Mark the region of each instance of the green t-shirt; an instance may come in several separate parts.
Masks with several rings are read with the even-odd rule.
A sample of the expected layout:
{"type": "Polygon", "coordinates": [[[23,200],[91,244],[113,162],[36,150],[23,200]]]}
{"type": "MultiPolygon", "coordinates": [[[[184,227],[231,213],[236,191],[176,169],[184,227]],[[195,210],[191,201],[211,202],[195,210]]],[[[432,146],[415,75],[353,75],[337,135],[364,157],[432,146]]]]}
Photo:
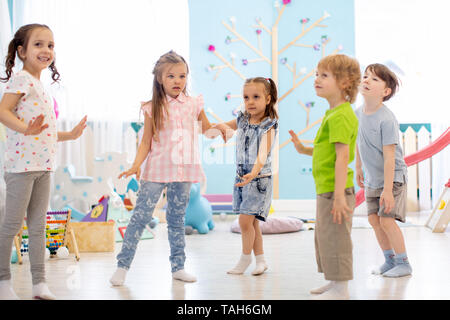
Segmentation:
{"type": "MultiPolygon", "coordinates": [[[[334,143],[340,143],[349,145],[349,165],[355,157],[355,147],[358,129],[358,120],[350,104],[346,102],[332,109],[327,110],[324,117],[321,125],[314,140],[314,145],[312,163],[312,173],[315,181],[316,189],[316,193],[320,194],[334,191],[335,183],[335,169],[336,153],[334,143]]],[[[346,188],[354,186],[353,179],[353,170],[348,167],[346,188]]]]}

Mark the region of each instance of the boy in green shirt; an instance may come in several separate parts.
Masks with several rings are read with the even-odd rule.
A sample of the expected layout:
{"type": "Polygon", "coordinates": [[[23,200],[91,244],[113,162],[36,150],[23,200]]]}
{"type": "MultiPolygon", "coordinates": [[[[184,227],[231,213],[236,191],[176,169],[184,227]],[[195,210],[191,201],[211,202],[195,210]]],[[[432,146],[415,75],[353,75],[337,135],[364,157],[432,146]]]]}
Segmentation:
{"type": "Polygon", "coordinates": [[[304,146],[293,131],[289,131],[296,149],[300,154],[313,155],[313,176],[315,181],[317,194],[315,239],[316,257],[319,272],[324,274],[325,278],[329,283],[319,288],[311,290],[311,294],[319,294],[315,299],[349,299],[348,280],[353,280],[353,266],[351,232],[352,224],[352,218],[355,202],[355,196],[353,180],[353,171],[348,166],[353,160],[355,156],[355,147],[358,129],[358,120],[350,104],[355,101],[361,77],[359,63],[354,59],[342,54],[326,56],[318,64],[314,85],[317,95],[327,100],[330,108],[326,113],[315,139],[313,148],[304,146]]]}

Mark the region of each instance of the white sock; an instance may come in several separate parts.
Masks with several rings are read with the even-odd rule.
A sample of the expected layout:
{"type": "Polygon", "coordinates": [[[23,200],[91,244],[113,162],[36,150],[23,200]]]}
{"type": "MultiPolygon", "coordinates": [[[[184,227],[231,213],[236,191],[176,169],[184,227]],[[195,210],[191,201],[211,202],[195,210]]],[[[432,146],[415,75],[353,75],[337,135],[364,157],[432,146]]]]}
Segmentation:
{"type": "Polygon", "coordinates": [[[117,268],[117,269],[110,279],[110,283],[114,286],[122,286],[125,280],[127,272],[127,270],[123,268],[117,268]]]}
{"type": "Polygon", "coordinates": [[[323,286],[316,288],[310,290],[310,293],[313,294],[321,294],[327,291],[333,286],[334,282],[335,281],[330,281],[330,282],[323,286]]]}
{"type": "Polygon", "coordinates": [[[36,299],[49,300],[55,300],[56,298],[50,291],[46,283],[45,282],[41,282],[41,283],[32,286],[32,297],[36,299]]]}
{"type": "Polygon", "coordinates": [[[313,298],[315,300],[345,300],[349,299],[348,285],[348,281],[334,281],[333,284],[330,289],[329,289],[323,293],[313,298]]]}
{"type": "Polygon", "coordinates": [[[264,254],[260,254],[255,256],[256,262],[256,266],[253,272],[252,271],[252,275],[259,275],[265,272],[268,268],[264,258],[264,254]]]}
{"type": "Polygon", "coordinates": [[[17,295],[15,293],[12,287],[11,280],[3,280],[1,281],[0,282],[0,300],[17,300],[19,299],[17,295]]]}
{"type": "Polygon", "coordinates": [[[197,281],[196,277],[188,273],[183,269],[177,271],[172,273],[173,280],[174,279],[179,280],[187,282],[195,282],[197,281]]]}
{"type": "Polygon", "coordinates": [[[251,263],[252,262],[252,258],[251,254],[245,255],[247,254],[242,254],[240,259],[236,266],[232,269],[227,272],[229,274],[243,274],[248,267],[251,263]]]}

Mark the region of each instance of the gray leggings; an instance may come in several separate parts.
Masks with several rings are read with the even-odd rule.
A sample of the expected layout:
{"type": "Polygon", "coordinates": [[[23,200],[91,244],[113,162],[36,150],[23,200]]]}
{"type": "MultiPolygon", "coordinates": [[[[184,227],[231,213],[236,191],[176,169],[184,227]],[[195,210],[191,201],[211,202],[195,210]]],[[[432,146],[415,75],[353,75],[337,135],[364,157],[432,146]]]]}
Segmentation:
{"type": "Polygon", "coordinates": [[[11,279],[10,266],[12,246],[14,237],[20,230],[26,213],[29,239],[29,255],[33,286],[34,285],[45,281],[45,252],[46,242],[45,235],[46,215],[48,208],[50,192],[51,177],[51,173],[46,171],[33,171],[35,172],[15,173],[5,173],[6,191],[6,198],[5,215],[2,223],[0,227],[0,280],[7,280],[11,279]]]}

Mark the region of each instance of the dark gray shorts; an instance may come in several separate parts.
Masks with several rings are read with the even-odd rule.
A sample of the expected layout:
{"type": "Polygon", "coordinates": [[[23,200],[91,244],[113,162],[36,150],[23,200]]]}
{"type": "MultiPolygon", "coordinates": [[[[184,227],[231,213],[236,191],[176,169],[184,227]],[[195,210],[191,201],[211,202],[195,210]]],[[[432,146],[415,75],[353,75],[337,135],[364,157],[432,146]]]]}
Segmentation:
{"type": "Polygon", "coordinates": [[[405,223],[406,209],[407,185],[406,183],[394,182],[393,187],[393,194],[395,202],[395,206],[390,213],[384,213],[384,205],[380,206],[379,202],[382,191],[383,193],[383,188],[377,189],[373,189],[369,187],[365,187],[365,195],[368,212],[368,215],[372,214],[376,214],[381,217],[390,217],[405,223]]]}

